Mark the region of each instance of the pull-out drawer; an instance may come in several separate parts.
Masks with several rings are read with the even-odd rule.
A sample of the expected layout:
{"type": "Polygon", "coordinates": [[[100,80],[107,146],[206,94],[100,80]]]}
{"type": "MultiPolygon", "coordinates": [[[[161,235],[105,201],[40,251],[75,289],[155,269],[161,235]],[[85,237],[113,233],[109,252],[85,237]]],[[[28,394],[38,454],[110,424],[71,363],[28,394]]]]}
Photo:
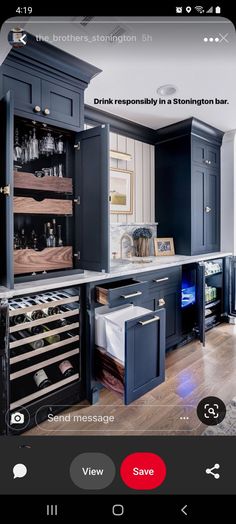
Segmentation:
{"type": "Polygon", "coordinates": [[[134,279],[127,279],[122,281],[114,281],[100,286],[96,286],[96,301],[103,305],[109,305],[115,307],[127,303],[137,303],[141,300],[144,293],[148,286],[148,283],[134,279]]]}
{"type": "Polygon", "coordinates": [[[145,314],[125,322],[125,341],[124,362],[109,354],[104,348],[97,347],[95,355],[95,366],[97,379],[107,388],[123,395],[125,404],[129,404],[160,384],[164,381],[165,377],[165,309],[159,309],[155,311],[145,314]]]}
{"type": "Polygon", "coordinates": [[[162,288],[171,287],[181,287],[181,267],[180,266],[176,267],[159,270],[151,275],[149,281],[149,289],[154,290],[158,290],[162,288]]]}

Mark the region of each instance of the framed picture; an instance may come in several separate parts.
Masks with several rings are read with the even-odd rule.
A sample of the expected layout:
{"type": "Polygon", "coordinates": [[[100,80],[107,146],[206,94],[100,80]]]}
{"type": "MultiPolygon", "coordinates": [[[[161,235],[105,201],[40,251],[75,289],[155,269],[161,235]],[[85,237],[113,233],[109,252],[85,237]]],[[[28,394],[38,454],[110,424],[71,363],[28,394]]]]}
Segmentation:
{"type": "Polygon", "coordinates": [[[111,213],[116,214],[132,214],[133,210],[133,172],[125,170],[112,168],[110,171],[110,209],[111,213]]]}
{"type": "Polygon", "coordinates": [[[157,256],[168,256],[175,255],[174,244],[173,238],[154,238],[154,255],[157,256]]]}

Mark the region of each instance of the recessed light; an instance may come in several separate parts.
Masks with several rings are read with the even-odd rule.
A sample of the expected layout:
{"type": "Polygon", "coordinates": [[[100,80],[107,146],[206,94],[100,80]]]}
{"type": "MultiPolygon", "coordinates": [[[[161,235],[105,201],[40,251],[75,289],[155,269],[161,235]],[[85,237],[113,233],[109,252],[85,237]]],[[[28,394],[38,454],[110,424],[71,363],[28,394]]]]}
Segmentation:
{"type": "Polygon", "coordinates": [[[177,92],[177,88],[173,85],[169,84],[165,85],[163,85],[159,87],[158,86],[157,93],[161,96],[171,96],[177,92]]]}

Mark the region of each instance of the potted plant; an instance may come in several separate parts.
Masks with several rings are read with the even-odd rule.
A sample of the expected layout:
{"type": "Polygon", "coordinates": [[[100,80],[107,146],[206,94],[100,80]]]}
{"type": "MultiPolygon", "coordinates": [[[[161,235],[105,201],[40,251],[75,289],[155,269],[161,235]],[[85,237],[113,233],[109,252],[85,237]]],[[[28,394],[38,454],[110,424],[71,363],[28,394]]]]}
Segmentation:
{"type": "Polygon", "coordinates": [[[145,257],[149,256],[150,252],[150,240],[152,236],[152,233],[150,229],[144,227],[142,228],[138,228],[134,230],[132,234],[134,242],[135,252],[135,256],[140,257],[145,257]]]}

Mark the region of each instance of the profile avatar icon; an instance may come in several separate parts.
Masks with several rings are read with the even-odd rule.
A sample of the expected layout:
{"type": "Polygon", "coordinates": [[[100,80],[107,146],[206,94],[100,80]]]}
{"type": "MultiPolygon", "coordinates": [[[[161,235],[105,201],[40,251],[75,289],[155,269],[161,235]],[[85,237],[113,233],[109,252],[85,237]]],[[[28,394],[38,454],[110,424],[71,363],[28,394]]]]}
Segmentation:
{"type": "Polygon", "coordinates": [[[25,31],[23,31],[23,29],[19,27],[14,27],[8,34],[8,41],[11,46],[15,48],[19,48],[24,47],[27,43],[27,35],[25,31]]]}

